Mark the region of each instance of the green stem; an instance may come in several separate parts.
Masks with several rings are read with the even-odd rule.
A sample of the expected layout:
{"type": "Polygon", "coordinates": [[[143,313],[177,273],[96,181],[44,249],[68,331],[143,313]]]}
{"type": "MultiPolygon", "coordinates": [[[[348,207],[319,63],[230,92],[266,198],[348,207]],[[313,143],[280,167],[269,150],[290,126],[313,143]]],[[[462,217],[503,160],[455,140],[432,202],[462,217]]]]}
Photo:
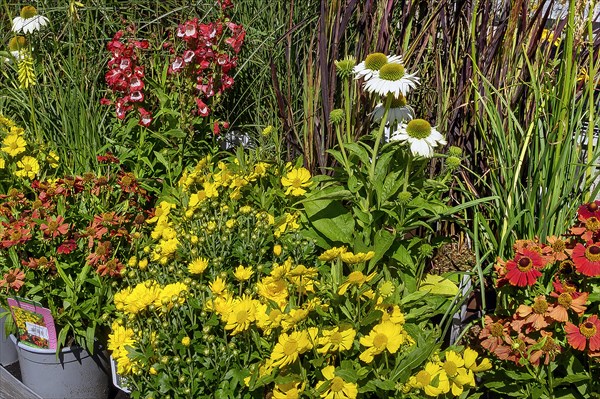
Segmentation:
{"type": "Polygon", "coordinates": [[[378,133],[377,134],[374,145],[372,155],[371,166],[369,170],[369,185],[367,195],[367,201],[368,209],[372,208],[371,207],[375,177],[375,172],[377,159],[379,148],[384,131],[389,111],[393,97],[392,95],[388,95],[385,102],[385,107],[384,112],[378,133]]]}
{"type": "Polygon", "coordinates": [[[405,171],[405,177],[403,187],[403,191],[407,191],[408,184],[411,170],[413,157],[412,155],[409,155],[409,157],[407,165],[405,171]]]}
{"type": "Polygon", "coordinates": [[[346,134],[346,138],[347,142],[352,142],[351,129],[352,125],[351,116],[351,112],[350,89],[350,77],[347,77],[344,81],[344,86],[345,108],[345,118],[346,134]]]}

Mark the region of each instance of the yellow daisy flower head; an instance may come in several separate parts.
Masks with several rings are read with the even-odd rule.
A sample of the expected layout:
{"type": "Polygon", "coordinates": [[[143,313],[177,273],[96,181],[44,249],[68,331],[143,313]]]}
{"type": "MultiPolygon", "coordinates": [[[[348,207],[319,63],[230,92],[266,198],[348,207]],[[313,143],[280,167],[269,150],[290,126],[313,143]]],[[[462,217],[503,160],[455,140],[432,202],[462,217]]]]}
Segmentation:
{"type": "Polygon", "coordinates": [[[312,183],[310,179],[311,179],[311,173],[306,169],[302,167],[298,168],[295,168],[288,172],[285,176],[281,178],[281,182],[283,186],[287,188],[285,193],[286,195],[299,196],[303,195],[307,192],[306,188],[310,187],[312,183]]]}
{"type": "Polygon", "coordinates": [[[25,131],[23,128],[16,126],[11,126],[10,129],[10,135],[24,136],[25,131]]]}
{"type": "Polygon", "coordinates": [[[338,290],[338,295],[344,295],[350,286],[356,286],[359,288],[365,283],[371,281],[377,274],[376,272],[370,273],[372,274],[366,276],[360,271],[355,271],[350,273],[350,274],[345,282],[341,284],[338,290]]]}
{"type": "Polygon", "coordinates": [[[134,338],[134,333],[132,329],[126,328],[121,325],[117,323],[113,323],[111,328],[111,332],[108,338],[108,349],[111,351],[114,358],[126,357],[128,353],[127,347],[133,347],[136,342],[134,338]]]}
{"type": "Polygon", "coordinates": [[[16,135],[12,134],[6,136],[3,141],[3,146],[1,150],[11,156],[15,156],[25,151],[25,148],[27,144],[25,140],[21,135],[16,135]]]}
{"type": "Polygon", "coordinates": [[[227,291],[227,287],[225,281],[222,280],[220,276],[218,276],[213,282],[209,283],[209,287],[213,295],[218,296],[223,296],[227,291]]]}
{"type": "Polygon", "coordinates": [[[186,337],[183,337],[181,341],[182,345],[186,346],[186,347],[190,345],[191,341],[191,340],[188,336],[184,336],[186,337]]]}
{"type": "Polygon", "coordinates": [[[154,303],[156,307],[164,310],[168,310],[172,309],[174,304],[182,305],[185,301],[184,293],[187,292],[188,288],[186,284],[178,282],[175,283],[169,284],[164,287],[160,291],[159,297],[155,299],[154,303]]]}
{"type": "Polygon", "coordinates": [[[285,333],[281,333],[270,357],[273,367],[283,368],[283,367],[293,363],[299,358],[299,355],[312,348],[307,331],[295,331],[289,334],[285,333]]]}
{"type": "Polygon", "coordinates": [[[376,305],[376,309],[381,310],[383,313],[382,317],[382,321],[390,321],[395,324],[403,325],[405,322],[405,318],[398,305],[386,304],[383,303],[376,305]]]}
{"type": "Polygon", "coordinates": [[[241,298],[236,298],[233,303],[230,314],[227,318],[225,329],[228,330],[232,330],[230,335],[235,335],[248,329],[255,320],[256,312],[256,302],[246,295],[241,298]]]}
{"type": "Polygon", "coordinates": [[[365,336],[360,339],[360,344],[368,348],[358,357],[366,363],[371,363],[375,355],[378,355],[386,350],[390,353],[396,353],[402,344],[405,343],[405,337],[402,333],[402,327],[389,321],[387,321],[375,326],[371,331],[368,336],[365,336]]]}
{"type": "Polygon", "coordinates": [[[318,353],[323,353],[342,351],[351,349],[357,332],[351,327],[340,329],[340,327],[336,327],[332,329],[321,331],[322,337],[317,341],[320,348],[316,349],[318,353]]]}
{"type": "Polygon", "coordinates": [[[333,399],[353,399],[357,397],[358,391],[357,384],[345,381],[343,378],[335,375],[335,366],[326,366],[322,371],[323,377],[327,380],[318,382],[316,388],[319,391],[322,398],[333,399]]]}
{"type": "Polygon", "coordinates": [[[205,258],[198,258],[194,260],[188,265],[188,272],[191,274],[201,274],[205,271],[208,266],[209,262],[209,260],[205,258]]]}
{"type": "Polygon", "coordinates": [[[413,388],[419,389],[424,391],[426,395],[435,397],[450,392],[450,387],[448,377],[440,365],[432,362],[428,362],[423,370],[419,371],[415,376],[409,378],[408,385],[413,388]]]}
{"type": "Polygon", "coordinates": [[[264,331],[264,335],[268,335],[271,333],[272,329],[280,327],[284,315],[281,310],[276,308],[269,310],[266,304],[257,305],[256,319],[256,323],[259,328],[264,331]]]}
{"type": "Polygon", "coordinates": [[[275,244],[273,248],[273,254],[276,256],[280,256],[282,252],[282,246],[278,244],[275,244]]]}
{"type": "Polygon", "coordinates": [[[484,358],[479,365],[476,364],[476,360],[479,354],[474,350],[468,347],[463,351],[464,366],[475,373],[486,371],[492,368],[491,362],[488,358],[484,358]]]}
{"type": "Polygon", "coordinates": [[[368,251],[370,252],[364,253],[360,252],[355,254],[351,252],[345,252],[340,254],[340,256],[343,262],[349,264],[355,264],[365,262],[373,258],[375,254],[373,251],[368,251]]]}
{"type": "Polygon", "coordinates": [[[254,272],[252,267],[251,266],[245,267],[243,265],[239,265],[234,272],[234,276],[237,280],[241,282],[249,280],[252,276],[254,272]]]}
{"type": "Polygon", "coordinates": [[[51,168],[52,167],[54,169],[58,168],[60,159],[58,155],[54,151],[50,151],[47,156],[46,159],[46,160],[51,168]]]}
{"type": "Polygon", "coordinates": [[[327,250],[321,254],[318,258],[319,260],[327,262],[327,261],[331,261],[337,259],[341,254],[346,253],[347,249],[346,247],[334,247],[327,250]]]}
{"type": "Polygon", "coordinates": [[[5,159],[1,157],[0,158],[0,169],[5,169],[6,164],[5,163],[5,159]]]}
{"type": "Polygon", "coordinates": [[[16,176],[29,179],[34,179],[38,173],[40,169],[39,162],[34,158],[29,156],[25,156],[17,162],[17,168],[21,168],[15,172],[16,176]]]}
{"type": "Polygon", "coordinates": [[[274,276],[267,276],[260,281],[257,285],[258,292],[259,296],[269,301],[273,301],[282,309],[287,306],[289,293],[288,286],[287,282],[283,279],[277,278],[272,277],[274,276]]]}
{"type": "Polygon", "coordinates": [[[275,384],[274,390],[272,392],[272,398],[277,399],[296,399],[300,398],[301,394],[304,390],[304,384],[300,382],[293,381],[283,384],[275,384]]]}

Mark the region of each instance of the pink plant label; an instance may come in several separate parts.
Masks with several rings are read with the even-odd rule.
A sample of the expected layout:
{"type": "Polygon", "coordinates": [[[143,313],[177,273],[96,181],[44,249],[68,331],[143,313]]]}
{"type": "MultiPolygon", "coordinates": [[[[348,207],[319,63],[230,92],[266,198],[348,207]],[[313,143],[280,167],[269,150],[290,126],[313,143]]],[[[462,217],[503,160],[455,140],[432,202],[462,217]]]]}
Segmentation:
{"type": "Polygon", "coordinates": [[[57,345],[56,329],[53,318],[49,309],[42,307],[40,303],[20,298],[9,298],[7,299],[13,319],[17,328],[17,337],[20,342],[26,345],[38,348],[47,349],[56,349],[57,345]]]}

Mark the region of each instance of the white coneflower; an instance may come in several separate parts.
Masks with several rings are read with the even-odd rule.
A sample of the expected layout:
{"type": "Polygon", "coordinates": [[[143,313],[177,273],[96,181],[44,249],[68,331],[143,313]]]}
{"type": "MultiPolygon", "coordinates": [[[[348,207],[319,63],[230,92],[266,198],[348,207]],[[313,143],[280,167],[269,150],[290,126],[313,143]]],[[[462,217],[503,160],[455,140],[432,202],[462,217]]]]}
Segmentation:
{"type": "Polygon", "coordinates": [[[17,33],[23,32],[26,33],[31,33],[37,30],[39,30],[48,23],[48,19],[44,16],[38,15],[36,8],[30,5],[29,6],[25,6],[21,9],[20,16],[14,18],[13,21],[12,30],[17,33]]]}
{"type": "Polygon", "coordinates": [[[409,142],[411,152],[415,156],[421,156],[431,158],[434,153],[433,149],[439,145],[447,145],[446,141],[440,132],[439,132],[425,120],[421,119],[415,119],[406,124],[402,123],[396,132],[393,133],[390,139],[392,141],[409,142]]]}
{"type": "MultiPolygon", "coordinates": [[[[27,48],[27,42],[25,36],[15,36],[9,40],[8,47],[9,51],[14,58],[19,61],[24,57],[24,53],[27,48]]],[[[12,60],[9,58],[5,58],[4,61],[10,63],[12,60]]]]}
{"type": "MultiPolygon", "coordinates": [[[[401,94],[396,98],[391,101],[390,109],[389,109],[386,123],[390,124],[390,125],[396,122],[399,123],[412,120],[414,116],[414,111],[412,107],[408,105],[405,97],[401,94]]],[[[382,102],[376,105],[376,106],[372,114],[374,122],[380,122],[385,114],[385,106],[382,102]]]]}
{"type": "Polygon", "coordinates": [[[376,93],[384,97],[390,94],[397,98],[401,94],[405,96],[409,90],[414,89],[417,85],[420,79],[414,74],[406,73],[403,65],[396,63],[388,63],[381,67],[378,74],[373,76],[365,82],[364,89],[372,93],[376,93]]]}
{"type": "Polygon", "coordinates": [[[355,79],[365,78],[367,80],[374,76],[378,75],[380,69],[385,65],[389,63],[402,63],[402,56],[391,55],[387,56],[382,53],[373,53],[368,55],[364,61],[357,65],[353,68],[353,72],[356,76],[355,75],[355,79]]]}

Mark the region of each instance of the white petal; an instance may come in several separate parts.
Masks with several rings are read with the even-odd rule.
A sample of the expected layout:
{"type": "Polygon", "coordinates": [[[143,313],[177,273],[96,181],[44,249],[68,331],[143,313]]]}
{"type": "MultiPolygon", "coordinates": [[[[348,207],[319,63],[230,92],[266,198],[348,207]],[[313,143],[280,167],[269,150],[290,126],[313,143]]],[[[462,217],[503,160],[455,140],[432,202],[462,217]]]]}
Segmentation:
{"type": "Polygon", "coordinates": [[[13,20],[13,24],[12,29],[14,32],[19,33],[22,31],[23,27],[23,19],[20,17],[15,17],[13,20]]]}
{"type": "Polygon", "coordinates": [[[432,149],[426,141],[422,140],[416,140],[411,143],[410,149],[413,154],[414,155],[418,155],[429,158],[433,156],[433,151],[432,149]]]}

